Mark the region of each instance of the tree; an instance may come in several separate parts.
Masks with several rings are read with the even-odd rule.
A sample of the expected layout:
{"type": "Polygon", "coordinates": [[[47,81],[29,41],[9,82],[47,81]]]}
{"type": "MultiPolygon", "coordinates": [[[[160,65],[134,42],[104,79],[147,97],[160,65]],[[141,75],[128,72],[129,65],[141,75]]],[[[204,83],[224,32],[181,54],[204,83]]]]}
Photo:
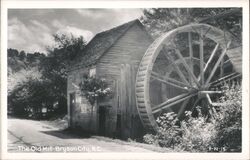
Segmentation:
{"type": "MultiPolygon", "coordinates": [[[[153,37],[156,38],[161,34],[165,32],[169,31],[175,28],[191,23],[196,23],[200,20],[204,18],[211,17],[229,10],[232,8],[152,8],[148,9],[144,9],[143,11],[143,15],[141,18],[142,22],[146,27],[153,37]]],[[[236,16],[225,17],[225,21],[215,21],[211,22],[212,24],[213,25],[222,28],[223,28],[225,24],[228,28],[233,28],[231,27],[237,23],[242,23],[240,22],[234,22],[239,20],[240,19],[236,16]]]]}
{"type": "Polygon", "coordinates": [[[42,77],[43,81],[47,83],[48,88],[47,86],[48,93],[54,100],[54,102],[58,102],[59,105],[58,112],[66,113],[67,109],[67,69],[72,60],[81,54],[83,54],[83,50],[86,44],[86,43],[82,36],[78,37],[74,37],[73,35],[69,36],[67,36],[63,34],[61,35],[58,34],[53,36],[56,43],[54,47],[48,48],[48,55],[42,59],[40,67],[40,69],[42,73],[42,77]]]}
{"type": "Polygon", "coordinates": [[[17,57],[19,53],[18,50],[10,48],[7,50],[8,56],[9,57],[17,57]]]}
{"type": "Polygon", "coordinates": [[[48,83],[38,79],[31,76],[29,76],[26,81],[24,81],[17,86],[13,89],[10,95],[8,95],[8,109],[12,108],[15,115],[27,117],[29,113],[29,109],[37,110],[41,110],[43,106],[47,107],[48,108],[53,108],[53,97],[50,96],[49,91],[47,88],[50,87],[48,83]]]}
{"type": "Polygon", "coordinates": [[[58,114],[62,114],[67,112],[67,68],[71,61],[76,57],[83,53],[83,50],[86,44],[83,37],[77,37],[62,35],[54,35],[55,42],[56,42],[54,46],[48,48],[48,53],[46,56],[42,53],[37,52],[33,53],[27,53],[27,54],[23,51],[19,52],[14,49],[8,49],[8,66],[11,70],[15,69],[16,72],[10,75],[9,79],[8,94],[8,109],[12,110],[15,115],[24,116],[28,117],[29,109],[31,108],[39,111],[43,107],[49,108],[53,110],[58,114]],[[24,65],[28,67],[22,67],[21,65],[24,65]],[[56,108],[55,109],[55,104],[58,104],[56,108]],[[38,71],[36,69],[38,65],[38,71]]]}
{"type": "Polygon", "coordinates": [[[22,60],[23,61],[26,57],[26,53],[23,51],[21,51],[19,55],[20,60],[22,60]]]}

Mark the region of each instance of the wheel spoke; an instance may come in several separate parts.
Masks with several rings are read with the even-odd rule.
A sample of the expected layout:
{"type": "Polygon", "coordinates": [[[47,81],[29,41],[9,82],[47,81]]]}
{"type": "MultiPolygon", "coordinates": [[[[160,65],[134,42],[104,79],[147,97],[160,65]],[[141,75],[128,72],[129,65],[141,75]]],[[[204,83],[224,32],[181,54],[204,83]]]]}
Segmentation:
{"type": "Polygon", "coordinates": [[[208,91],[200,91],[200,93],[207,94],[222,94],[224,92],[222,91],[215,91],[212,90],[208,91]]]}
{"type": "Polygon", "coordinates": [[[223,57],[221,62],[220,65],[220,78],[224,76],[224,67],[223,69],[224,61],[224,57],[223,57]]]}
{"type": "Polygon", "coordinates": [[[169,82],[176,83],[178,86],[179,84],[182,88],[183,86],[186,87],[192,88],[196,89],[190,85],[186,84],[182,82],[169,77],[166,77],[165,75],[165,77],[161,75],[158,73],[152,71],[151,74],[154,76],[156,76],[164,80],[171,81],[169,82]]]}
{"type": "Polygon", "coordinates": [[[203,51],[204,53],[203,42],[203,38],[201,33],[200,38],[200,45],[198,46],[200,46],[199,50],[200,56],[200,72],[201,82],[202,86],[204,83],[204,74],[203,69],[204,71],[203,67],[204,69],[204,55],[203,51]]]}
{"type": "Polygon", "coordinates": [[[151,74],[151,78],[155,79],[163,83],[168,84],[177,88],[185,90],[189,90],[188,87],[189,86],[187,86],[183,83],[170,78],[164,77],[155,72],[152,71],[151,74]],[[184,84],[185,86],[185,87],[180,85],[180,84],[184,84]],[[169,81],[171,80],[172,82],[169,81]]]}
{"type": "Polygon", "coordinates": [[[218,86],[218,84],[221,84],[219,83],[229,81],[241,76],[241,74],[235,72],[231,74],[230,74],[219,79],[210,83],[209,82],[209,86],[218,86]]]}
{"type": "Polygon", "coordinates": [[[192,41],[192,36],[190,31],[188,34],[189,51],[190,63],[190,69],[193,73],[193,59],[192,61],[193,55],[192,41]]]}
{"type": "Polygon", "coordinates": [[[215,106],[226,106],[226,103],[216,103],[212,102],[211,98],[210,98],[209,94],[206,94],[207,101],[208,101],[210,105],[215,106]]]}
{"type": "Polygon", "coordinates": [[[167,100],[167,101],[164,102],[156,106],[152,109],[153,114],[154,114],[164,109],[166,109],[172,106],[188,99],[197,94],[198,93],[188,93],[186,94],[182,94],[167,100]]]}
{"type": "Polygon", "coordinates": [[[191,109],[191,112],[193,112],[197,106],[198,102],[199,104],[200,98],[197,96],[195,101],[194,102],[193,104],[192,102],[193,106],[191,109]]]}
{"type": "Polygon", "coordinates": [[[184,58],[178,49],[175,47],[175,52],[176,50],[177,55],[180,59],[182,63],[188,72],[189,74],[193,79],[197,86],[201,86],[200,85],[197,79],[193,73],[190,69],[184,58]]]}
{"type": "Polygon", "coordinates": [[[188,103],[190,98],[186,100],[182,103],[182,104],[178,112],[177,117],[180,117],[183,113],[187,105],[187,103],[188,103]]]}
{"type": "Polygon", "coordinates": [[[186,79],[186,78],[179,68],[177,64],[176,64],[174,60],[171,56],[172,55],[168,55],[165,51],[164,53],[166,54],[164,54],[166,57],[167,58],[170,60],[173,65],[174,69],[175,69],[182,80],[183,81],[187,84],[189,84],[189,83],[186,79]]]}
{"type": "Polygon", "coordinates": [[[211,80],[215,73],[215,71],[216,71],[218,66],[222,60],[227,51],[227,49],[229,46],[231,42],[230,41],[227,45],[227,46],[222,53],[214,66],[211,73],[210,74],[205,84],[207,87],[208,84],[211,80]]]}
{"type": "Polygon", "coordinates": [[[203,36],[204,36],[205,38],[206,34],[208,34],[208,33],[211,29],[211,27],[209,27],[206,32],[205,32],[203,36]]]}
{"type": "MultiPolygon", "coordinates": [[[[205,65],[204,70],[203,68],[203,73],[205,73],[208,67],[212,61],[212,60],[214,57],[217,50],[219,46],[219,43],[217,43],[210,56],[209,59],[205,65]]],[[[201,77],[200,75],[198,78],[198,81],[200,81],[201,77]]]]}
{"type": "Polygon", "coordinates": [[[214,57],[217,50],[219,46],[219,43],[217,43],[210,56],[209,59],[206,64],[203,71],[205,73],[209,65],[212,61],[213,57],[214,57]]]}

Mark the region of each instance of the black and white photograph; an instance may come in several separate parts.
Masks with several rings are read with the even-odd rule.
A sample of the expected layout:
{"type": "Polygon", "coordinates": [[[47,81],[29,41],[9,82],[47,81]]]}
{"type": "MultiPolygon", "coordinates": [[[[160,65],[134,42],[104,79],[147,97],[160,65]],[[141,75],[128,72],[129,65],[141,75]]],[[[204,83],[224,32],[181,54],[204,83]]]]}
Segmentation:
{"type": "Polygon", "coordinates": [[[7,159],[13,154],[38,154],[42,153],[57,154],[93,153],[97,154],[106,153],[140,153],[145,156],[149,154],[163,154],[162,158],[167,159],[169,154],[201,153],[202,159],[202,153],[213,154],[238,154],[240,159],[246,159],[249,147],[249,107],[249,83],[249,76],[245,71],[249,71],[249,49],[245,45],[249,38],[249,27],[244,20],[250,16],[245,10],[247,6],[235,5],[212,7],[177,7],[160,6],[127,8],[122,6],[114,7],[88,7],[79,5],[71,8],[43,8],[7,7],[5,16],[7,22],[5,26],[7,30],[5,42],[6,47],[1,58],[1,116],[4,112],[5,121],[2,121],[1,136],[5,135],[5,147],[7,159]]]}

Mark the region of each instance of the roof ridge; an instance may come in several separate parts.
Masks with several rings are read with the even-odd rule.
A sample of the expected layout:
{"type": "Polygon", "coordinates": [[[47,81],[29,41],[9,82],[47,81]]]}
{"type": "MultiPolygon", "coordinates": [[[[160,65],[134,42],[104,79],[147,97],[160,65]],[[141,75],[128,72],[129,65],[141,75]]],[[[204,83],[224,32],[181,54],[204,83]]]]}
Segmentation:
{"type": "Polygon", "coordinates": [[[124,34],[128,28],[134,24],[134,23],[138,22],[142,23],[138,20],[140,19],[135,19],[133,20],[132,20],[117,26],[106,30],[100,32],[96,34],[95,35],[86,45],[85,48],[85,50],[92,41],[93,40],[97,37],[101,35],[106,33],[110,33],[112,31],[116,31],[116,30],[129,24],[129,25],[125,31],[124,29],[124,34]],[[132,23],[130,24],[128,23],[132,23]]]}
{"type": "Polygon", "coordinates": [[[106,32],[110,32],[111,30],[115,30],[120,27],[124,26],[130,23],[132,23],[129,25],[131,25],[137,21],[139,21],[139,19],[135,19],[127,22],[114,27],[100,32],[95,35],[101,34],[106,32]]]}

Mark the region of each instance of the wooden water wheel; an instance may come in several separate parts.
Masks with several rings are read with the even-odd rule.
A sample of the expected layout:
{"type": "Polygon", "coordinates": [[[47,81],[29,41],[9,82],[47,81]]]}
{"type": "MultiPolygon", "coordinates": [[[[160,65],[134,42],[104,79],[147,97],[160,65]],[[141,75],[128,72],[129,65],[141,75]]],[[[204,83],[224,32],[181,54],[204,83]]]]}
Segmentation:
{"type": "Polygon", "coordinates": [[[177,28],[169,32],[164,34],[153,42],[149,47],[143,57],[138,70],[136,80],[136,90],[137,108],[141,119],[145,127],[150,130],[157,130],[158,124],[157,126],[156,118],[163,113],[168,112],[175,112],[180,119],[186,110],[192,110],[196,106],[201,106],[205,111],[204,104],[208,103],[212,105],[217,105],[211,101],[215,96],[221,92],[218,87],[221,82],[233,79],[237,77],[241,76],[241,62],[242,53],[240,44],[234,41],[230,34],[212,26],[205,24],[192,24],[177,28]]]}

